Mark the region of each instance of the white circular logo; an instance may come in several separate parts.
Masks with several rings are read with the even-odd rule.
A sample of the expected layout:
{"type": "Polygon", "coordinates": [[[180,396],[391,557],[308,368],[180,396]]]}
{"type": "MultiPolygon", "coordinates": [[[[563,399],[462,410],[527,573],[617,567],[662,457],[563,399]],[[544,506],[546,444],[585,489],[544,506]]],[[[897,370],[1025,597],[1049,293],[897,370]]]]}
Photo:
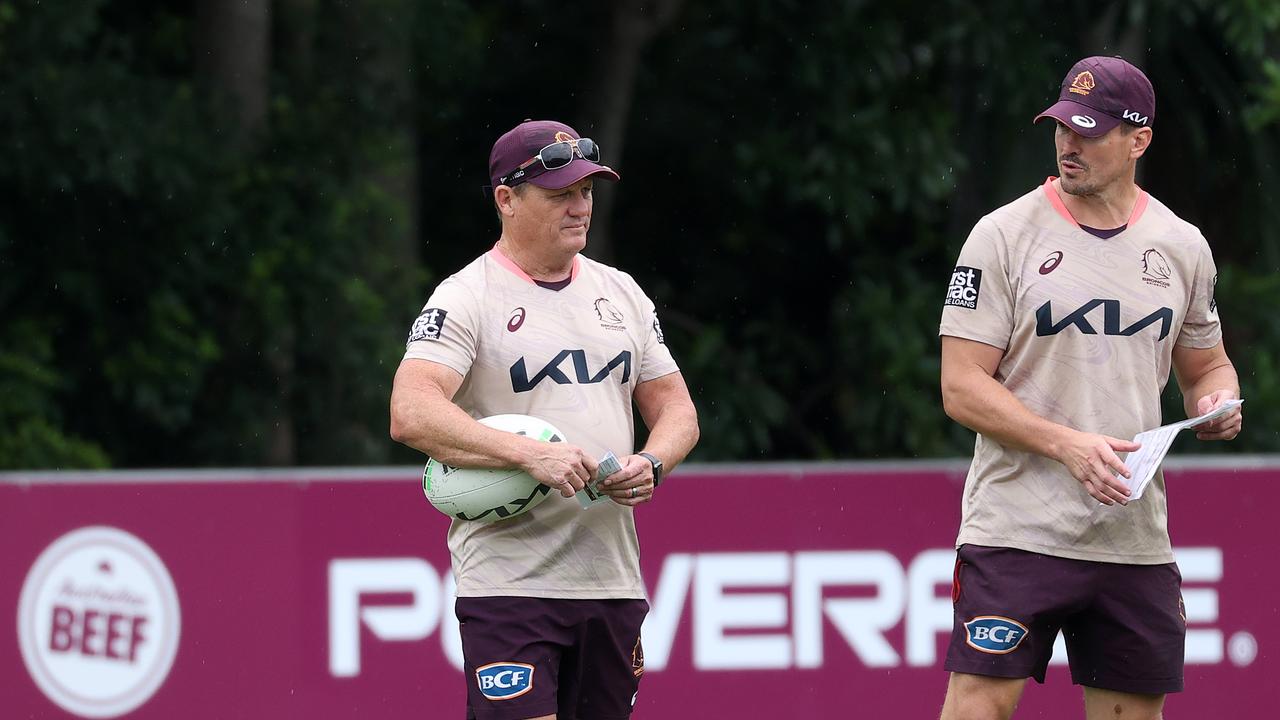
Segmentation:
{"type": "Polygon", "coordinates": [[[1080,115],[1073,115],[1071,118],[1072,122],[1081,127],[1086,128],[1092,128],[1096,126],[1096,120],[1090,116],[1080,115]]]}
{"type": "Polygon", "coordinates": [[[1228,642],[1228,654],[1233,664],[1240,667],[1248,666],[1256,659],[1258,652],[1258,644],[1256,638],[1250,633],[1246,631],[1240,631],[1231,636],[1228,642]]]}
{"type": "Polygon", "coordinates": [[[28,672],[47,697],[66,711],[87,718],[109,718],[125,714],[144,704],[165,681],[177,653],[180,631],[180,609],[173,581],[160,558],[139,538],[113,527],[84,527],[60,537],[41,554],[26,577],[20,597],[17,627],[21,650],[28,672]]]}

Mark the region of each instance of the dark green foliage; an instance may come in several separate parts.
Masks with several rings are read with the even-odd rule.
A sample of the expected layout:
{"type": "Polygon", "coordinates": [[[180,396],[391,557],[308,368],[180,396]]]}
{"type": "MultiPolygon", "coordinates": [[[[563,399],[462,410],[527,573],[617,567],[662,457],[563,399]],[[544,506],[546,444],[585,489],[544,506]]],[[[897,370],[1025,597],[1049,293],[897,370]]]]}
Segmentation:
{"type": "Polygon", "coordinates": [[[100,3],[0,4],[0,131],[6,139],[0,170],[0,310],[5,318],[2,385],[17,389],[0,396],[5,443],[0,446],[0,466],[202,465],[262,463],[275,418],[291,419],[298,462],[378,462],[386,459],[385,401],[402,339],[401,307],[414,302],[409,280],[422,274],[393,249],[408,230],[405,213],[377,183],[376,176],[404,160],[405,148],[389,147],[394,98],[381,93],[369,65],[351,66],[345,44],[318,32],[310,76],[274,75],[268,135],[252,143],[236,143],[226,105],[197,91],[190,60],[192,19],[161,9],[100,3]]]}
{"type": "MultiPolygon", "coordinates": [[[[195,54],[203,29],[189,4],[107,2],[0,4],[0,467],[383,463],[418,458],[386,438],[386,401],[406,330],[434,284],[492,245],[499,231],[481,188],[492,139],[525,117],[561,117],[590,135],[604,120],[591,115],[600,69],[614,52],[609,2],[570,11],[548,0],[493,3],[295,0],[273,2],[269,107],[263,130],[245,138],[228,101],[200,83],[195,54]]],[[[1156,140],[1138,178],[1144,186],[1206,232],[1220,263],[1219,302],[1248,403],[1245,435],[1222,450],[1277,451],[1280,398],[1280,283],[1280,206],[1269,198],[1280,179],[1279,6],[1255,0],[1088,2],[1046,10],[1014,1],[918,3],[707,0],[690,3],[646,48],[636,76],[611,235],[614,259],[658,299],[667,333],[699,405],[704,434],[696,460],[936,456],[968,453],[973,436],[942,415],[939,396],[937,323],[948,270],[972,223],[1053,173],[1052,130],[1029,124],[1078,56],[1135,51],[1158,89],[1156,140]]],[[[1180,399],[1171,387],[1167,414],[1180,416],[1180,399]]]]}

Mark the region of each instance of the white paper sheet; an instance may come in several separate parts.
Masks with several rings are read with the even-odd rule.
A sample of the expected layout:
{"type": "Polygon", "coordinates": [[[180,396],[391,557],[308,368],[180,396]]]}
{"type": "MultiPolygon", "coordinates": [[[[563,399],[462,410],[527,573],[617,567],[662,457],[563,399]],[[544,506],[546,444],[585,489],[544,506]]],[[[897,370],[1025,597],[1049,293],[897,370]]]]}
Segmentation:
{"type": "Polygon", "coordinates": [[[1175,437],[1180,431],[1217,418],[1240,406],[1244,400],[1229,400],[1215,410],[1200,416],[1139,433],[1133,440],[1141,444],[1140,450],[1129,453],[1122,459],[1133,475],[1126,481],[1132,491],[1128,501],[1134,501],[1141,497],[1150,483],[1168,451],[1175,437]]]}

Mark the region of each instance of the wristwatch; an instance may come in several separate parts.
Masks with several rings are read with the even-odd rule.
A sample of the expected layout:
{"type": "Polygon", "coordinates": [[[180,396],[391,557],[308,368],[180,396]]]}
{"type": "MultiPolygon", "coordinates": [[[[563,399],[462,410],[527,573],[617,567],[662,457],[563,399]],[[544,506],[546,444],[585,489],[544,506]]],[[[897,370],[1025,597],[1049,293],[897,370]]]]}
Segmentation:
{"type": "Polygon", "coordinates": [[[647,452],[639,452],[638,455],[648,460],[652,465],[654,480],[654,486],[655,488],[661,484],[663,475],[664,467],[663,462],[658,458],[652,454],[647,452]]]}

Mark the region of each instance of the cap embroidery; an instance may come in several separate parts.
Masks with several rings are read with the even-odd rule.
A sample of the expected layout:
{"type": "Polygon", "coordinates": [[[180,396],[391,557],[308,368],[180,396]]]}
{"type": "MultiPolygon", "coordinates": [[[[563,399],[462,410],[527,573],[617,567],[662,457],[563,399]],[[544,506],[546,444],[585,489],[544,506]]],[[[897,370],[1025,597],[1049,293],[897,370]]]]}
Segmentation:
{"type": "Polygon", "coordinates": [[[1076,75],[1072,82],[1069,92],[1087,96],[1096,86],[1095,81],[1090,71],[1084,71],[1076,75]]]}
{"type": "Polygon", "coordinates": [[[574,138],[567,133],[563,131],[557,131],[554,137],[555,142],[571,142],[574,138]]]}
{"type": "Polygon", "coordinates": [[[1128,121],[1135,124],[1144,126],[1148,124],[1150,116],[1142,115],[1137,111],[1129,110],[1125,109],[1122,113],[1124,120],[1128,121]]]}

